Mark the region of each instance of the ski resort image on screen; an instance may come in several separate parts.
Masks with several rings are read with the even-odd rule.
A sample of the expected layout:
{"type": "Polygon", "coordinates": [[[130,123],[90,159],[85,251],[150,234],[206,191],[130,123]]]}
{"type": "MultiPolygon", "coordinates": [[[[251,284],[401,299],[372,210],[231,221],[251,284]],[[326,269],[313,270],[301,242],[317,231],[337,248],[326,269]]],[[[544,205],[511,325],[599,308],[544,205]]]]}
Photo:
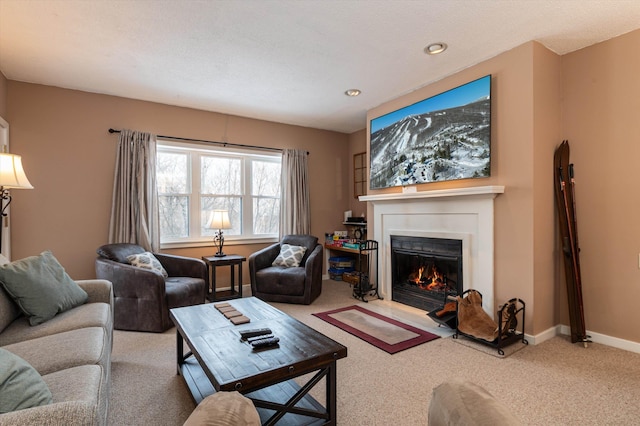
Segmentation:
{"type": "Polygon", "coordinates": [[[371,120],[370,125],[370,189],[377,189],[431,182],[490,177],[491,124],[491,74],[481,78],[385,115],[371,120]]]}

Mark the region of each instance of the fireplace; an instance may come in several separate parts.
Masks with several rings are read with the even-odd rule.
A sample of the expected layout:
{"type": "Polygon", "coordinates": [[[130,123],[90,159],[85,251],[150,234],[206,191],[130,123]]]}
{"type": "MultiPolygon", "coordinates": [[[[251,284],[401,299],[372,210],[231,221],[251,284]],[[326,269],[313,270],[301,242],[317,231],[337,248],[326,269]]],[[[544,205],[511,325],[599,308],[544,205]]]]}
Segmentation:
{"type": "Polygon", "coordinates": [[[437,238],[391,235],[390,239],[391,247],[391,273],[392,279],[391,292],[392,300],[427,311],[441,309],[447,296],[455,296],[463,293],[463,241],[458,239],[437,238]]]}
{"type": "MultiPolygon", "coordinates": [[[[483,294],[483,308],[489,315],[494,316],[494,198],[505,191],[503,186],[485,186],[410,192],[381,194],[361,196],[360,200],[369,202],[369,228],[374,240],[380,243],[378,276],[380,281],[379,294],[391,303],[395,303],[392,294],[392,265],[391,236],[402,236],[462,240],[463,262],[461,266],[463,272],[457,276],[464,277],[464,290],[475,289],[483,294]]],[[[447,271],[448,279],[452,273],[447,271]]]]}

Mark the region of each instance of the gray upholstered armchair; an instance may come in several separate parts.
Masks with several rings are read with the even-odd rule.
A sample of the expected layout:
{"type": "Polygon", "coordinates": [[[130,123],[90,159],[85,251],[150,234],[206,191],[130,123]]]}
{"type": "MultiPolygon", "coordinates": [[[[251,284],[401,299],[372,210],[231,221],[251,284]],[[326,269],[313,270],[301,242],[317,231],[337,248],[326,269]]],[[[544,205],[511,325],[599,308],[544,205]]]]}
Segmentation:
{"type": "Polygon", "coordinates": [[[322,286],[323,248],[318,242],[318,238],[310,235],[287,235],[281,241],[252,254],[249,258],[249,266],[252,295],[266,301],[305,304],[310,304],[321,294],[322,286]],[[306,250],[298,267],[292,267],[273,265],[274,260],[280,253],[282,244],[288,244],[292,246],[304,246],[306,250]]]}
{"type": "Polygon", "coordinates": [[[174,325],[169,317],[169,309],[205,303],[207,288],[207,271],[205,263],[199,259],[156,253],[152,253],[168,274],[167,278],[156,272],[131,265],[126,257],[146,252],[143,248],[134,244],[119,243],[103,245],[97,251],[98,257],[95,264],[97,278],[105,279],[112,282],[114,295],[114,329],[159,332],[163,332],[174,325]]]}

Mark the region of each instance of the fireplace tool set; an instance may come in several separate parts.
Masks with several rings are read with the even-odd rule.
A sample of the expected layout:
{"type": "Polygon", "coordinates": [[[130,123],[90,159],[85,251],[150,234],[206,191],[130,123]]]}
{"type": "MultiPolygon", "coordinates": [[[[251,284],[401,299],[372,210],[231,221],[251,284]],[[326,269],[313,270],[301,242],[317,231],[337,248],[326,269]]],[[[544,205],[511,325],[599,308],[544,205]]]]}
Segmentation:
{"type": "Polygon", "coordinates": [[[378,282],[377,278],[378,268],[378,242],[374,240],[365,240],[357,242],[359,243],[356,271],[353,273],[356,277],[353,287],[353,297],[368,303],[366,296],[377,296],[378,299],[382,299],[378,293],[378,282]],[[375,259],[375,267],[371,263],[371,259],[375,259]],[[363,266],[366,259],[366,267],[363,266]]]}

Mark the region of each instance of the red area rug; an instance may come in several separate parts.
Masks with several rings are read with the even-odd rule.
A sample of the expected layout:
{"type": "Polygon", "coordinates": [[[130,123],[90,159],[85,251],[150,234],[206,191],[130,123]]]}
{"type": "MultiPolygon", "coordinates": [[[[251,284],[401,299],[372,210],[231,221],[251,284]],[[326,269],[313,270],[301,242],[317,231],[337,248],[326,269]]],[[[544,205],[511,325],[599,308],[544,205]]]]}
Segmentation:
{"type": "Polygon", "coordinates": [[[363,308],[359,306],[354,305],[313,315],[365,341],[370,344],[391,354],[437,339],[439,336],[363,308]]]}

